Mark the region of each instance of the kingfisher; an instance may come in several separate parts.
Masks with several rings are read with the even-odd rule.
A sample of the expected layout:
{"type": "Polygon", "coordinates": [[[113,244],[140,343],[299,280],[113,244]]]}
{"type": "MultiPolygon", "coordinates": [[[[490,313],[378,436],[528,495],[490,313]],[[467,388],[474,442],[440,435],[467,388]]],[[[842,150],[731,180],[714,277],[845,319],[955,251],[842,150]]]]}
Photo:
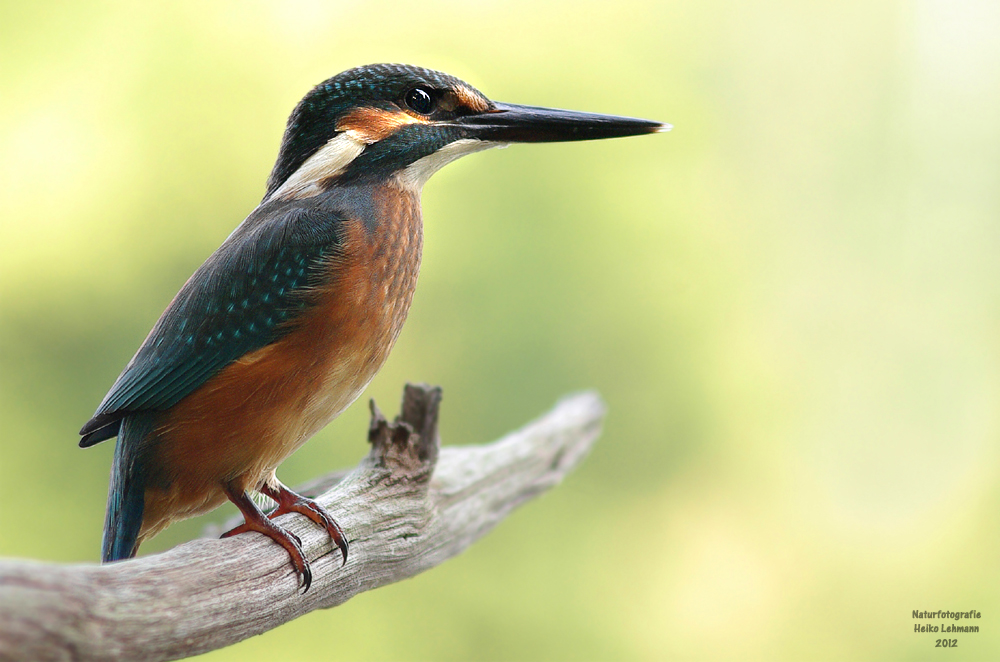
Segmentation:
{"type": "Polygon", "coordinates": [[[229,500],[240,509],[245,522],[223,536],[259,531],[285,548],[304,592],[313,578],[299,538],[272,520],[286,513],[300,513],[325,530],[347,563],[348,538],[332,516],[317,503],[290,490],[275,477],[280,463],[348,407],[362,392],[386,360],[406,318],[417,280],[422,250],[421,190],[435,171],[466,154],[509,143],[571,141],[629,136],[668,130],[670,126],[654,121],[494,102],[460,79],[430,69],[398,64],[375,64],[347,70],[314,87],[296,106],[290,116],[261,202],[180,289],[80,433],[84,449],[116,436],[101,553],[103,563],[134,557],[140,544],[175,521],[209,512],[229,500]],[[252,495],[264,494],[277,504],[268,514],[259,508],[252,495]]]}

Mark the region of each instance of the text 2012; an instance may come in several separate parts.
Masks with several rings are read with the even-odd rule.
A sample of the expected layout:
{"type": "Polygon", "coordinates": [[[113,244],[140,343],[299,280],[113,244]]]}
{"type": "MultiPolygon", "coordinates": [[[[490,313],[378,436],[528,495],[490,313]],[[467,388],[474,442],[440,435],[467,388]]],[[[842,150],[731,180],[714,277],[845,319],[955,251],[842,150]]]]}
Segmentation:
{"type": "Polygon", "coordinates": [[[958,639],[937,639],[935,647],[958,647],[958,639]]]}

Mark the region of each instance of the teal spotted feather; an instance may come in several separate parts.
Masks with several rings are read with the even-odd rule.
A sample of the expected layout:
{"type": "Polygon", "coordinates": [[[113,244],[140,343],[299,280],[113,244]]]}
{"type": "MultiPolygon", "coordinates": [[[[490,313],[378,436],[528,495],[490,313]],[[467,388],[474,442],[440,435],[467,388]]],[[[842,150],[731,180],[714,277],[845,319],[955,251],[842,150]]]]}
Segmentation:
{"type": "Polygon", "coordinates": [[[327,211],[293,206],[251,216],[189,279],[110,390],[92,418],[83,428],[80,446],[86,447],[117,435],[122,417],[136,411],[166,411],[232,362],[283,337],[294,325],[296,317],[310,305],[309,288],[322,284],[322,263],[337,250],[340,221],[327,211]]]}

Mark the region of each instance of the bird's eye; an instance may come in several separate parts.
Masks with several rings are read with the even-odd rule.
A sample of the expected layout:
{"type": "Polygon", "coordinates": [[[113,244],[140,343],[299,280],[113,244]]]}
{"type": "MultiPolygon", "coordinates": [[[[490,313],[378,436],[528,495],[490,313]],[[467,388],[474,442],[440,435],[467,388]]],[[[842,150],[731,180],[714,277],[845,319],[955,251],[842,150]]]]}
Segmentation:
{"type": "Polygon", "coordinates": [[[429,90],[421,87],[410,89],[405,95],[404,100],[407,106],[418,113],[422,114],[426,114],[430,113],[434,105],[433,98],[429,90]]]}

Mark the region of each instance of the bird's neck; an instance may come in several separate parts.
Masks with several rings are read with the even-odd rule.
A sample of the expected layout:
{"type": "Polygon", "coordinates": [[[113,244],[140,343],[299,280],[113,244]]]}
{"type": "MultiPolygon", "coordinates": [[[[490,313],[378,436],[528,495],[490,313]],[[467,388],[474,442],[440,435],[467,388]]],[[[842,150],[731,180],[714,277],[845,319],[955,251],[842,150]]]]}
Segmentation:
{"type": "Polygon", "coordinates": [[[418,242],[412,246],[419,250],[422,233],[422,221],[419,190],[398,186],[394,181],[375,184],[362,184],[347,186],[335,186],[317,196],[314,203],[327,213],[332,213],[347,221],[360,221],[373,239],[382,238],[388,239],[408,237],[418,242]]]}

